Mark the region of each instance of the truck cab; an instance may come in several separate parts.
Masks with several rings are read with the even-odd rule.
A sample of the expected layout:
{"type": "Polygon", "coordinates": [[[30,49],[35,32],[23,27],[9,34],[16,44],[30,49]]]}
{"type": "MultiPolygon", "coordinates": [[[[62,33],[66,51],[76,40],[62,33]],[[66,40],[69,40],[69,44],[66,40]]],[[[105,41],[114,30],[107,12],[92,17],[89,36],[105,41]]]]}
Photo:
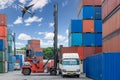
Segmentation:
{"type": "Polygon", "coordinates": [[[75,76],[79,77],[80,75],[80,60],[78,54],[79,53],[63,53],[62,58],[62,62],[60,66],[62,75],[64,77],[65,76],[69,76],[67,75],[71,76],[75,76]]]}

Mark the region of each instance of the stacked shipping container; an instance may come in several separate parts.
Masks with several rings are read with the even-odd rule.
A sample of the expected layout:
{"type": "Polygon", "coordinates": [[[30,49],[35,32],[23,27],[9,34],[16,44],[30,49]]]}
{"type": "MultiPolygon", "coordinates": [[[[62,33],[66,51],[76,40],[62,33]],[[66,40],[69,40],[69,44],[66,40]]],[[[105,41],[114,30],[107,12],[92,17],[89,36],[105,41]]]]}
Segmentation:
{"type": "Polygon", "coordinates": [[[16,63],[16,58],[13,54],[12,51],[13,43],[13,39],[12,30],[10,29],[8,29],[8,35],[7,33],[8,43],[8,71],[14,71],[14,63],[16,63]]]}
{"type": "Polygon", "coordinates": [[[103,23],[103,51],[106,52],[120,52],[119,46],[120,48],[120,41],[119,43],[120,37],[120,33],[119,35],[120,31],[120,0],[105,0],[103,3],[102,7],[103,9],[103,13],[102,11],[103,17],[102,15],[103,23]]]}
{"type": "Polygon", "coordinates": [[[40,62],[43,63],[43,49],[40,48],[40,40],[36,40],[35,39],[31,40],[28,40],[28,43],[26,48],[28,49],[32,49],[34,51],[34,55],[32,56],[34,56],[39,59],[40,59],[40,62]]]}
{"type": "Polygon", "coordinates": [[[102,0],[91,0],[93,1],[87,0],[81,0],[79,8],[79,16],[80,20],[73,20],[71,21],[71,25],[69,29],[69,46],[71,47],[62,47],[61,49],[61,53],[67,53],[74,52],[78,53],[81,60],[84,60],[86,57],[94,55],[98,53],[102,52],[102,22],[101,18],[102,20],[102,16],[101,12],[102,10],[101,8],[102,0]]]}
{"type": "Polygon", "coordinates": [[[4,14],[0,14],[0,73],[8,72],[7,71],[7,62],[8,58],[7,51],[7,28],[6,15],[4,14]]]}

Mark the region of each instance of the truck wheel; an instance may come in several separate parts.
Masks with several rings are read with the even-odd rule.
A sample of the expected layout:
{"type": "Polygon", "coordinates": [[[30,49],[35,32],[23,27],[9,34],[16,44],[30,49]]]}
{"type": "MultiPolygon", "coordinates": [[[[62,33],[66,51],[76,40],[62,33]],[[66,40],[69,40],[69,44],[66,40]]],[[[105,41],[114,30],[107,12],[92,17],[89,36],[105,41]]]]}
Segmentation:
{"type": "Polygon", "coordinates": [[[78,79],[80,76],[80,75],[76,75],[78,79]]]}
{"type": "Polygon", "coordinates": [[[31,70],[29,69],[24,69],[23,72],[24,75],[30,75],[31,74],[31,70]]]}

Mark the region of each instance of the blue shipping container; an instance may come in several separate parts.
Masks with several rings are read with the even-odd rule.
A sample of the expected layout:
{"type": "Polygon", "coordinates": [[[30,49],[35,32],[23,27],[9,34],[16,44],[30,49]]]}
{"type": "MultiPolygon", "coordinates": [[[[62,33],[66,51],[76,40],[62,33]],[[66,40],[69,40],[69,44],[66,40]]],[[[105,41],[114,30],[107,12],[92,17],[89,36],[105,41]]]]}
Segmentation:
{"type": "Polygon", "coordinates": [[[83,45],[86,46],[94,46],[95,44],[95,34],[91,33],[84,33],[83,36],[83,45]]]}
{"type": "Polygon", "coordinates": [[[35,54],[33,55],[38,56],[43,56],[43,52],[35,52],[35,54]]]}
{"type": "Polygon", "coordinates": [[[28,44],[30,44],[30,40],[28,40],[28,44]]]}
{"type": "Polygon", "coordinates": [[[96,34],[95,35],[95,46],[102,46],[102,33],[98,33],[96,34]]]}
{"type": "Polygon", "coordinates": [[[19,60],[20,62],[20,67],[22,67],[23,63],[23,55],[18,55],[20,54],[16,55],[15,54],[16,60],[19,60]]]}
{"type": "Polygon", "coordinates": [[[76,32],[81,33],[82,33],[82,20],[71,20],[71,32],[69,33],[78,33],[76,32]]]}
{"type": "Polygon", "coordinates": [[[94,19],[94,16],[95,12],[94,14],[95,10],[94,6],[83,6],[80,13],[80,19],[94,19]]]}
{"type": "Polygon", "coordinates": [[[8,63],[8,71],[14,71],[14,63],[8,63]]]}
{"type": "Polygon", "coordinates": [[[8,36],[8,41],[13,41],[13,39],[12,35],[8,35],[7,38],[8,36]]]}
{"type": "Polygon", "coordinates": [[[82,46],[82,33],[72,33],[71,36],[71,46],[82,46]]]}
{"type": "Polygon", "coordinates": [[[102,18],[102,8],[100,7],[95,7],[95,19],[98,20],[98,19],[101,20],[102,18]]]}
{"type": "Polygon", "coordinates": [[[16,61],[16,57],[12,55],[13,56],[9,56],[9,61],[7,62],[15,63],[16,61]]]}
{"type": "Polygon", "coordinates": [[[97,33],[98,32],[102,32],[102,20],[96,20],[94,22],[95,28],[94,29],[96,30],[93,30],[97,33]]]}
{"type": "Polygon", "coordinates": [[[8,41],[8,46],[12,46],[12,41],[10,41],[12,40],[8,41]]]}
{"type": "Polygon", "coordinates": [[[11,29],[7,29],[8,33],[8,35],[12,35],[12,30],[11,29]]]}
{"type": "Polygon", "coordinates": [[[0,40],[0,50],[5,50],[5,41],[4,40],[0,40]]]}
{"type": "Polygon", "coordinates": [[[86,67],[87,65],[86,70],[86,76],[91,78],[95,80],[120,80],[119,71],[120,73],[120,63],[119,65],[120,61],[119,63],[120,59],[120,52],[111,52],[109,53],[104,53],[89,57],[86,58],[86,67]]]}

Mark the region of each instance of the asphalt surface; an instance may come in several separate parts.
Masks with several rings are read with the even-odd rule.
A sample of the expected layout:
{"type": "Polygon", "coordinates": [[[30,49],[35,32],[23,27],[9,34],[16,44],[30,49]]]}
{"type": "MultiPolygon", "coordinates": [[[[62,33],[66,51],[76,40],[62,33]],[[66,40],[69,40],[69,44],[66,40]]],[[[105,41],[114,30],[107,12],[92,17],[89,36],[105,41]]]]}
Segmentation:
{"type": "Polygon", "coordinates": [[[21,74],[21,71],[12,71],[14,72],[3,73],[5,74],[0,74],[0,80],[93,80],[86,77],[83,75],[80,76],[80,78],[74,77],[67,77],[63,78],[59,75],[55,76],[50,76],[50,74],[48,73],[38,73],[40,74],[36,73],[38,74],[34,73],[33,73],[29,76],[23,76],[25,75],[21,74]]]}

